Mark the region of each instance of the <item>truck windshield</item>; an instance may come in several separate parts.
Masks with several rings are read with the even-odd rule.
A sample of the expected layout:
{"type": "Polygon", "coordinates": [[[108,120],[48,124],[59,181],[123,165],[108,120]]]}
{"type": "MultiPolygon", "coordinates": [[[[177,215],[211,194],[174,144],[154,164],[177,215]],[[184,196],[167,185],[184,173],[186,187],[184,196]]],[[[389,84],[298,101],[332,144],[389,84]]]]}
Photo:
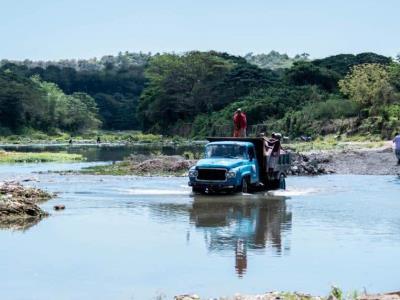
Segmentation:
{"type": "Polygon", "coordinates": [[[247,154],[246,147],[244,146],[228,144],[227,145],[221,144],[217,144],[219,145],[210,145],[206,147],[206,151],[205,156],[207,158],[230,158],[245,159],[247,158],[247,154]]]}

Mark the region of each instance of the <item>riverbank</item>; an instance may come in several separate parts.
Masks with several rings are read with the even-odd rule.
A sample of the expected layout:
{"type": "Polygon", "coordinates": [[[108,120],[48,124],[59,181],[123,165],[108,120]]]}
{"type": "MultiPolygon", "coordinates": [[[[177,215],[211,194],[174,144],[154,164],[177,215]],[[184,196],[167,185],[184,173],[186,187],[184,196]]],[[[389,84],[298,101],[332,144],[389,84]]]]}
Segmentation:
{"type": "MultiPolygon", "coordinates": [[[[387,143],[382,146],[377,148],[359,148],[324,150],[317,150],[302,152],[292,152],[292,166],[287,175],[304,176],[310,175],[339,174],[370,175],[400,175],[400,169],[390,144],[387,143]]],[[[180,156],[157,156],[133,155],[122,161],[107,165],[97,166],[86,168],[78,172],[82,174],[105,175],[127,175],[150,176],[185,176],[189,168],[195,164],[197,160],[191,159],[187,159],[180,156]]]]}
{"type": "MultiPolygon", "coordinates": [[[[227,297],[211,298],[217,300],[347,300],[345,299],[354,300],[400,300],[400,292],[394,292],[378,294],[370,294],[364,293],[359,295],[355,292],[349,295],[343,295],[343,292],[337,288],[333,288],[329,295],[324,297],[320,296],[314,296],[310,294],[306,294],[297,292],[268,292],[263,294],[251,295],[245,295],[237,294],[231,297],[227,297]]],[[[199,300],[203,299],[196,295],[180,295],[174,297],[174,300],[199,300]]]]}
{"type": "MultiPolygon", "coordinates": [[[[379,175],[399,175],[399,169],[396,165],[396,160],[391,148],[391,141],[369,140],[359,140],[351,141],[347,139],[339,140],[330,136],[310,142],[299,142],[283,145],[284,149],[292,150],[292,167],[287,175],[319,175],[335,173],[340,174],[379,175]]],[[[156,142],[145,143],[147,155],[134,155],[125,157],[134,151],[129,150],[115,156],[108,154],[102,159],[105,161],[109,160],[118,161],[112,164],[84,169],[77,173],[100,175],[127,175],[150,176],[185,176],[190,166],[194,165],[202,152],[204,141],[192,142],[186,140],[181,142],[163,141],[161,145],[156,142]],[[184,148],[178,154],[176,150],[178,146],[183,148],[185,144],[197,145],[198,149],[195,151],[189,147],[184,148]],[[169,156],[174,154],[182,156],[169,156]]],[[[27,152],[32,150],[17,149],[26,153],[16,152],[11,148],[5,152],[0,150],[0,163],[43,162],[66,162],[83,160],[82,156],[75,154],[68,154],[64,152],[48,152],[54,150],[43,149],[47,152],[27,152]]],[[[65,149],[62,145],[55,151],[64,151],[71,148],[66,144],[65,149]]],[[[119,147],[129,147],[129,145],[111,144],[102,143],[98,146],[111,145],[119,145],[119,147]]],[[[125,139],[127,132],[119,135],[125,139]]],[[[94,144],[96,149],[102,149],[106,147],[98,147],[94,144]]],[[[87,145],[93,145],[93,140],[87,145]]]]}
{"type": "Polygon", "coordinates": [[[48,213],[43,210],[37,205],[54,197],[55,195],[39,189],[26,187],[16,182],[0,182],[0,228],[24,230],[37,223],[44,217],[48,216],[48,213]]]}
{"type": "Polygon", "coordinates": [[[64,152],[20,152],[6,151],[0,150],[0,163],[32,163],[55,162],[69,162],[80,161],[84,160],[83,156],[79,154],[71,154],[64,152]]]}
{"type": "Polygon", "coordinates": [[[313,151],[298,153],[294,155],[293,165],[291,169],[291,175],[312,175],[336,173],[337,174],[370,175],[400,175],[400,167],[397,163],[397,160],[389,143],[385,143],[382,147],[374,148],[368,148],[337,150],[329,150],[313,151]]]}

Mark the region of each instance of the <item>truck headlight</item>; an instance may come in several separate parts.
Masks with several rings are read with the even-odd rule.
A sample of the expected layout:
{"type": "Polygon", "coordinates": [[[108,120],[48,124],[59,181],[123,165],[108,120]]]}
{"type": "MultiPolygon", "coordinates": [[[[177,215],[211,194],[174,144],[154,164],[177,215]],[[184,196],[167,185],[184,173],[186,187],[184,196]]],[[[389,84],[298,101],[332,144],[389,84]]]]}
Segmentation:
{"type": "Polygon", "coordinates": [[[196,170],[189,170],[189,177],[197,177],[198,173],[198,171],[196,170]]]}
{"type": "Polygon", "coordinates": [[[229,171],[228,173],[227,171],[226,177],[229,178],[235,178],[236,176],[236,172],[234,171],[229,171]]]}

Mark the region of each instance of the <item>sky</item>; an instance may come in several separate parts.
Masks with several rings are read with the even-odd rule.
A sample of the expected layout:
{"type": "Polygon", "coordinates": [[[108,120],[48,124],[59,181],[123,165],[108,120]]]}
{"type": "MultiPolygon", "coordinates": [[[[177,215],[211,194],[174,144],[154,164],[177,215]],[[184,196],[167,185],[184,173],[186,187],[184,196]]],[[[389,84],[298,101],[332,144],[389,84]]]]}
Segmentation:
{"type": "Polygon", "coordinates": [[[196,0],[141,0],[9,0],[0,0],[0,59],[14,59],[49,60],[99,57],[124,51],[135,52],[173,52],[180,53],[192,50],[212,50],[223,51],[238,55],[249,53],[266,53],[275,50],[292,56],[299,53],[309,53],[312,59],[343,53],[373,52],[389,56],[395,56],[400,53],[400,1],[396,0],[296,0],[196,0]]]}

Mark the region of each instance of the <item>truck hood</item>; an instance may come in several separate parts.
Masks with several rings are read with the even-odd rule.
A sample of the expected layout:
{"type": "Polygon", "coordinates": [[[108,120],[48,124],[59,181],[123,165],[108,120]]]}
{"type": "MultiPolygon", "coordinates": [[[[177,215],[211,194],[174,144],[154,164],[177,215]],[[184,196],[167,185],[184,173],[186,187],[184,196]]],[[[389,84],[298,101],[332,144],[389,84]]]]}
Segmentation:
{"type": "Polygon", "coordinates": [[[202,168],[225,168],[229,169],[237,167],[242,165],[246,162],[242,159],[238,159],[220,158],[214,158],[212,159],[202,159],[197,162],[196,166],[202,168]]]}

